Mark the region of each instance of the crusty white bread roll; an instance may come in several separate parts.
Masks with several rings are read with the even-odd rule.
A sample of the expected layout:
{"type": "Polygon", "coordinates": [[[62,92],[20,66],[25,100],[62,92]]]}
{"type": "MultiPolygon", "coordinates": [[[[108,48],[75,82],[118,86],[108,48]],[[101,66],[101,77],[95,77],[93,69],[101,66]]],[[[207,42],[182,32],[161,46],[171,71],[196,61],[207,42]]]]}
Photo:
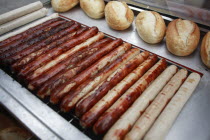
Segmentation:
{"type": "Polygon", "coordinates": [[[165,34],[166,28],[166,27],[165,23],[163,19],[160,15],[159,13],[151,11],[144,11],[140,13],[139,13],[135,21],[135,26],[136,24],[137,31],[140,37],[146,42],[152,44],[158,43],[163,40],[165,34]]]}
{"type": "Polygon", "coordinates": [[[104,14],[105,4],[104,0],[80,0],[80,6],[86,14],[90,17],[94,19],[98,19],[104,17],[104,14]]]}
{"type": "Polygon", "coordinates": [[[0,26],[0,35],[10,31],[21,26],[33,21],[40,18],[45,16],[47,14],[48,10],[49,9],[43,8],[34,12],[21,17],[9,22],[4,24],[0,26]]]}
{"type": "Polygon", "coordinates": [[[58,13],[54,13],[54,14],[48,16],[40,19],[25,26],[20,28],[20,29],[13,31],[7,34],[0,37],[0,41],[2,41],[9,38],[10,37],[14,36],[29,29],[30,28],[31,28],[40,24],[42,24],[42,23],[47,21],[58,17],[59,16],[58,13]]]}
{"type": "Polygon", "coordinates": [[[124,30],[128,28],[132,23],[134,19],[134,14],[133,12],[128,6],[125,2],[111,1],[106,5],[105,10],[105,16],[107,24],[112,28],[116,30],[124,30]]]}
{"type": "Polygon", "coordinates": [[[169,23],[166,33],[166,39],[167,49],[173,54],[179,56],[185,56],[189,55],[196,49],[199,42],[200,36],[200,31],[198,26],[194,22],[187,20],[177,19],[169,23]]]}
{"type": "Polygon", "coordinates": [[[51,3],[54,10],[58,12],[65,12],[76,6],[79,2],[79,0],[52,0],[51,3]]]}
{"type": "Polygon", "coordinates": [[[201,49],[200,54],[201,54],[201,58],[204,64],[209,68],[210,68],[210,30],[204,37],[202,41],[201,49]]]}
{"type": "Polygon", "coordinates": [[[5,23],[13,20],[25,15],[40,9],[43,7],[43,4],[39,1],[35,2],[30,4],[16,9],[8,12],[1,15],[0,16],[0,25],[4,24],[5,23]]]}

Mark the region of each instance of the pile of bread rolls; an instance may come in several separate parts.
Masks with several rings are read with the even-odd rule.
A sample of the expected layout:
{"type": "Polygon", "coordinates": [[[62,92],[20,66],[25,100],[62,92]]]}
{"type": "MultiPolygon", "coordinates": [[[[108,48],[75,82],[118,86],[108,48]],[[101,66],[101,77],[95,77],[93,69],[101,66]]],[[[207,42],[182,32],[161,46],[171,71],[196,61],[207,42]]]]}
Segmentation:
{"type": "MultiPolygon", "coordinates": [[[[177,19],[170,22],[167,28],[165,22],[159,13],[152,11],[143,11],[137,15],[135,22],[136,29],[141,39],[150,44],[154,44],[158,43],[162,41],[166,34],[166,45],[169,52],[177,56],[187,56],[193,53],[196,49],[198,45],[200,38],[200,32],[199,28],[196,23],[188,20],[177,19]]],[[[54,9],[59,12],[63,12],[69,10],[80,2],[80,6],[86,14],[90,17],[94,19],[99,19],[105,17],[108,26],[115,30],[125,30],[131,26],[134,19],[134,14],[132,10],[128,6],[125,2],[116,1],[112,1],[108,2],[106,6],[104,0],[52,0],[52,5],[54,9]]],[[[201,57],[203,62],[206,66],[210,68],[210,32],[204,38],[202,43],[201,50],[201,57]]]]}

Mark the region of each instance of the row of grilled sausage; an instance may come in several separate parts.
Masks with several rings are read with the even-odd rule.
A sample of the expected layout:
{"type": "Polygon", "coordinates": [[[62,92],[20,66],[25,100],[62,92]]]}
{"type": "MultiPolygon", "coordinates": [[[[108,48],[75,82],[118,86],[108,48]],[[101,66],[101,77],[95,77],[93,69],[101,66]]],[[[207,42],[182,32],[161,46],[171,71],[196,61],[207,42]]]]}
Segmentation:
{"type": "Polygon", "coordinates": [[[19,34],[13,36],[0,42],[0,54],[1,66],[9,66],[12,72],[16,74],[19,79],[26,84],[30,90],[35,90],[40,98],[44,98],[50,95],[50,102],[54,104],[60,104],[61,111],[68,112],[75,108],[75,114],[80,118],[80,122],[83,127],[93,127],[95,134],[102,134],[107,133],[103,139],[141,139],[145,136],[146,140],[155,138],[160,139],[164,138],[176,117],[196,87],[200,79],[200,75],[193,73],[187,78],[188,74],[187,70],[183,69],[179,70],[175,65],[168,65],[165,59],[158,60],[157,55],[150,55],[148,51],[141,52],[136,48],[132,48],[130,43],[125,43],[120,39],[113,39],[105,37],[103,33],[98,31],[98,27],[84,27],[73,21],[67,21],[61,18],[54,18],[35,26],[19,34]]]}

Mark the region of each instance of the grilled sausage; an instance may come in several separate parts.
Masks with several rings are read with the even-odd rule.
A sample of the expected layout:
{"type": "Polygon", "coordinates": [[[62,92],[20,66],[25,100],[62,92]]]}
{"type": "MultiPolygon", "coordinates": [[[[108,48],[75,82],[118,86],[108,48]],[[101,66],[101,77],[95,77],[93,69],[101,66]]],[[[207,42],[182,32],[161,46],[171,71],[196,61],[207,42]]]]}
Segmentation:
{"type": "Polygon", "coordinates": [[[7,58],[31,46],[32,45],[37,43],[58,32],[70,26],[71,26],[72,23],[71,22],[67,22],[63,24],[58,26],[55,28],[53,28],[47,32],[44,33],[39,36],[36,37],[30,40],[29,41],[19,45],[14,48],[8,50],[3,53],[3,55],[0,55],[0,59],[5,58],[4,61],[7,64],[8,63],[7,58]]]}
{"type": "Polygon", "coordinates": [[[57,33],[52,35],[45,39],[33,45],[32,45],[25,49],[19,52],[18,52],[11,56],[7,58],[7,62],[11,64],[15,62],[25,56],[31,54],[31,53],[40,49],[45,46],[47,46],[47,45],[68,34],[70,34],[74,32],[78,29],[79,29],[81,25],[76,23],[75,25],[72,21],[70,27],[65,28],[67,29],[62,30],[57,33]]]}
{"type": "Polygon", "coordinates": [[[83,41],[88,37],[93,36],[91,35],[96,32],[97,32],[97,28],[91,28],[93,29],[83,32],[79,33],[79,35],[77,34],[76,34],[70,38],[68,42],[66,42],[55,48],[50,50],[46,53],[40,56],[35,60],[30,63],[20,71],[19,76],[24,77],[25,77],[38,68],[51,60],[62,53],[63,52],[68,51],[66,50],[70,49],[79,44],[83,41]],[[72,42],[71,44],[70,46],[70,42],[72,42]],[[89,33],[93,33],[91,34],[89,33]],[[78,35],[78,37],[76,36],[78,35]]]}
{"type": "Polygon", "coordinates": [[[130,49],[130,46],[123,44],[110,53],[105,56],[92,65],[84,71],[75,77],[76,78],[71,79],[65,83],[61,85],[59,85],[59,87],[55,89],[54,90],[51,95],[50,100],[53,103],[58,103],[67,93],[71,91],[72,88],[76,88],[76,86],[77,86],[86,80],[90,77],[94,76],[96,74],[103,68],[107,65],[115,60],[120,56],[124,54],[126,51],[130,49]]]}
{"type": "Polygon", "coordinates": [[[81,116],[85,113],[92,107],[96,104],[96,102],[100,100],[104,95],[118,83],[127,75],[133,70],[149,56],[149,52],[147,52],[145,51],[137,56],[133,59],[129,61],[124,65],[107,78],[105,81],[92,91],[89,93],[82,99],[77,103],[75,111],[75,114],[80,117],[81,116]]]}
{"type": "MultiPolygon", "coordinates": [[[[61,62],[75,53],[83,49],[84,48],[86,48],[93,43],[103,38],[104,38],[104,34],[101,32],[99,32],[99,33],[85,41],[85,42],[81,44],[76,46],[68,51],[67,51],[59,56],[57,57],[53,60],[49,62],[45,65],[39,68],[32,73],[32,75],[29,75],[26,79],[30,81],[41,75],[51,68],[55,66],[57,64],[61,62]]],[[[29,89],[34,89],[34,85],[29,84],[29,89]]]]}
{"type": "MultiPolygon", "coordinates": [[[[48,51],[52,50],[53,48],[60,47],[58,46],[65,42],[79,35],[88,29],[87,27],[84,28],[77,29],[79,30],[77,31],[72,33],[65,36],[58,40],[57,40],[54,42],[41,49],[30,54],[24,57],[23,58],[12,65],[12,69],[17,72],[20,71],[21,68],[26,66],[27,67],[26,65],[33,61],[34,59],[38,59],[40,58],[37,58],[41,56],[46,57],[46,55],[42,55],[48,53],[48,51]]],[[[32,65],[34,66],[33,63],[32,65]]],[[[44,63],[43,61],[42,63],[44,63]]]]}
{"type": "Polygon", "coordinates": [[[84,127],[91,127],[97,120],[112,104],[127,90],[142,76],[145,72],[155,64],[157,60],[157,56],[156,55],[152,55],[154,56],[151,56],[144,62],[140,65],[128,75],[118,84],[112,89],[87,112],[83,115],[80,121],[80,124],[84,127]]]}
{"type": "Polygon", "coordinates": [[[39,25],[49,20],[56,18],[58,18],[59,14],[58,16],[58,13],[53,13],[55,14],[51,14],[51,15],[38,20],[34,22],[19,29],[7,34],[0,37],[0,41],[4,42],[5,41],[7,42],[2,44],[5,45],[6,45],[6,44],[11,42],[12,41],[20,39],[22,36],[23,38],[22,33],[25,33],[25,31],[30,30],[31,30],[32,27],[35,27],[36,29],[37,25],[39,25]]]}
{"type": "Polygon", "coordinates": [[[13,48],[15,48],[20,45],[26,42],[27,44],[29,40],[33,40],[33,38],[35,38],[48,31],[55,27],[56,27],[66,22],[65,20],[59,20],[57,21],[52,23],[47,26],[45,26],[39,29],[34,31],[33,33],[29,34],[23,38],[18,40],[16,40],[0,48],[0,54],[1,57],[0,58],[8,57],[7,56],[7,54],[5,57],[3,54],[5,54],[6,51],[13,50],[13,48]],[[2,55],[3,55],[2,57],[1,55],[2,55]]]}
{"type": "MultiPolygon", "coordinates": [[[[62,111],[67,112],[71,110],[71,109],[75,107],[76,103],[85,95],[93,89],[99,84],[103,81],[111,74],[120,67],[124,64],[130,59],[131,59],[136,56],[136,55],[140,53],[138,49],[131,49],[130,51],[126,52],[123,56],[118,58],[118,59],[108,66],[102,71],[100,72],[95,76],[86,81],[77,88],[77,89],[66,96],[64,98],[61,103],[61,107],[60,105],[62,111]]],[[[127,43],[126,43],[125,45],[131,45],[127,43]]]]}
{"type": "Polygon", "coordinates": [[[112,39],[111,38],[108,38],[100,40],[99,41],[94,43],[86,48],[82,48],[84,49],[74,54],[68,58],[64,61],[58,64],[52,68],[44,74],[34,79],[30,84],[36,86],[34,87],[38,87],[45,83],[48,80],[54,76],[58,73],[62,71],[62,70],[74,68],[78,62],[87,57],[91,55],[100,49],[103,45],[108,43],[112,41],[112,39]]]}
{"type": "Polygon", "coordinates": [[[52,89],[56,88],[59,85],[66,82],[67,81],[74,76],[82,71],[102,57],[107,54],[123,42],[122,41],[121,39],[117,39],[108,44],[106,44],[98,51],[92,55],[90,56],[86,59],[77,64],[74,68],[70,69],[67,69],[60,73],[59,73],[55,76],[46,82],[43,86],[38,92],[38,96],[40,96],[42,98],[51,94],[52,89]]]}
{"type": "Polygon", "coordinates": [[[160,140],[165,139],[166,136],[170,128],[181,110],[193,92],[198,84],[200,80],[200,75],[196,73],[191,73],[184,83],[182,85],[174,96],[166,107],[160,115],[144,138],[144,140],[154,140],[152,139],[160,140]]]}
{"type": "Polygon", "coordinates": [[[182,69],[178,71],[171,79],[161,91],[154,100],[145,111],[142,115],[136,122],[131,130],[125,137],[126,140],[138,139],[142,139],[145,134],[149,129],[155,120],[166,105],[168,102],[179,88],[184,81],[187,76],[187,70],[183,69],[182,69]]]}
{"type": "Polygon", "coordinates": [[[93,129],[96,134],[101,134],[106,132],[119,118],[131,105],[140,95],[155,78],[160,75],[161,72],[166,68],[167,64],[165,60],[163,59],[162,59],[147,72],[132,86],[110,107],[97,121],[94,125],[93,129]]]}
{"type": "Polygon", "coordinates": [[[35,31],[47,26],[52,23],[57,21],[61,20],[61,18],[57,18],[57,17],[52,19],[44,21],[43,22],[43,23],[33,26],[35,27],[30,27],[30,28],[24,31],[23,32],[16,35],[10,37],[2,41],[0,41],[0,48],[5,46],[12,42],[17,40],[22,39],[28,35],[34,32],[35,32],[35,31]]]}
{"type": "Polygon", "coordinates": [[[171,65],[163,71],[160,76],[157,77],[154,81],[142,94],[132,105],[119,119],[111,128],[104,137],[103,139],[106,140],[112,139],[113,140],[119,140],[124,138],[124,137],[134,124],[141,114],[141,113],[138,112],[143,112],[145,109],[149,104],[155,97],[170,79],[177,71],[177,67],[173,65],[171,65]]]}

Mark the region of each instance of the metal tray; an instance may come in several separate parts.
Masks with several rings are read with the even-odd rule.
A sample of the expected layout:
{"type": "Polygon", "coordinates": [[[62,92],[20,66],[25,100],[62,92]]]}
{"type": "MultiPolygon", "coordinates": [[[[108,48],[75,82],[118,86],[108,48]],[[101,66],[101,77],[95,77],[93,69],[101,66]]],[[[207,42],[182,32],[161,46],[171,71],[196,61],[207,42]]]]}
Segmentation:
{"type": "MultiPolygon", "coordinates": [[[[82,10],[77,6],[70,11],[61,15],[87,25],[88,26],[97,26],[99,30],[103,32],[118,38],[121,38],[125,41],[133,44],[151,52],[171,60],[170,63],[179,63],[184,66],[184,65],[188,67],[190,71],[193,69],[200,72],[204,74],[201,80],[199,85],[194,93],[180,114],[172,128],[167,136],[167,140],[184,140],[188,139],[195,140],[206,140],[210,139],[210,112],[208,111],[208,107],[210,104],[210,94],[208,93],[210,89],[210,73],[208,69],[203,65],[200,59],[199,52],[198,48],[194,53],[187,57],[177,57],[173,55],[168,52],[165,46],[165,40],[159,44],[155,45],[151,45],[147,44],[140,39],[135,29],[134,23],[128,30],[122,31],[116,31],[109,28],[104,19],[94,20],[86,16],[82,10]]],[[[43,139],[89,139],[86,135],[90,136],[94,139],[100,138],[92,135],[91,130],[83,130],[78,124],[78,119],[69,113],[65,114],[59,112],[59,108],[48,103],[48,100],[41,101],[33,94],[23,87],[10,76],[4,72],[5,71],[0,70],[0,103],[2,104],[9,110],[22,122],[33,132],[40,138],[43,139]]],[[[46,6],[49,8],[49,14],[54,12],[50,6],[46,6]]]]}

